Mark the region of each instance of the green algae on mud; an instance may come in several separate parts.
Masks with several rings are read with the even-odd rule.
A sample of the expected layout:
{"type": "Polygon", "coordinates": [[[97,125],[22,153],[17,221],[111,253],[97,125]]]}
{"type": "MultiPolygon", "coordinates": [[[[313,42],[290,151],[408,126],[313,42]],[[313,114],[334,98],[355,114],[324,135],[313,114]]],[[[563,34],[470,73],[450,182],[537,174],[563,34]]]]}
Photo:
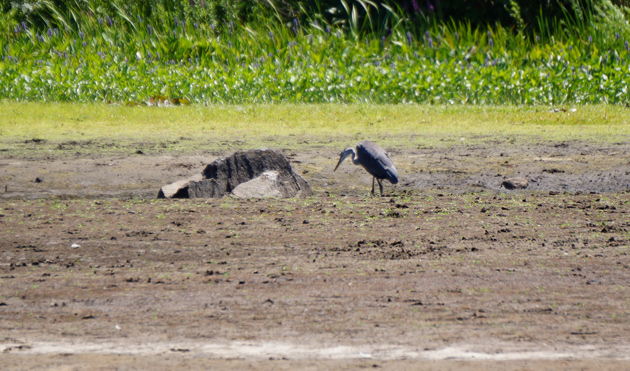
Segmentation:
{"type": "Polygon", "coordinates": [[[630,136],[630,113],[625,107],[601,105],[552,108],[547,106],[396,105],[330,104],[273,104],[160,107],[132,107],[110,104],[50,103],[30,103],[3,101],[0,105],[0,147],[16,155],[25,150],[23,144],[39,144],[29,150],[53,155],[65,145],[83,147],[83,155],[97,153],[128,153],[142,146],[143,152],[192,154],[201,151],[221,151],[237,147],[241,149],[274,146],[292,149],[308,147],[334,147],[347,146],[357,140],[369,138],[397,148],[448,147],[461,142],[476,143],[497,140],[517,142],[579,140],[606,142],[627,141],[630,136]]]}

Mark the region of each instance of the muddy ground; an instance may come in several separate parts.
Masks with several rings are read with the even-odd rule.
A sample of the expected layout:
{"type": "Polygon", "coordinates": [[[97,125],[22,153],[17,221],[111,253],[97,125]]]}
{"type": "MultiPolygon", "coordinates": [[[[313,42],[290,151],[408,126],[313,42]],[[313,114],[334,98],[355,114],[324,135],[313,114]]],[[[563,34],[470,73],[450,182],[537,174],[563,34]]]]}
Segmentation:
{"type": "Polygon", "coordinates": [[[0,151],[0,355],[3,369],[211,369],[357,369],[381,367],[395,369],[629,369],[630,365],[630,145],[625,143],[546,142],[522,144],[499,140],[474,144],[389,151],[402,177],[398,185],[385,184],[386,197],[368,197],[372,178],[348,162],[332,173],[339,150],[318,147],[284,151],[316,193],[307,199],[267,200],[156,200],[160,186],[199,172],[221,153],[174,156],[140,151],[103,155],[89,147],[99,143],[55,144],[55,156],[42,155],[41,142],[27,142],[18,157],[8,150],[0,151]],[[531,182],[527,190],[509,191],[499,187],[504,177],[524,176],[531,182]]]}

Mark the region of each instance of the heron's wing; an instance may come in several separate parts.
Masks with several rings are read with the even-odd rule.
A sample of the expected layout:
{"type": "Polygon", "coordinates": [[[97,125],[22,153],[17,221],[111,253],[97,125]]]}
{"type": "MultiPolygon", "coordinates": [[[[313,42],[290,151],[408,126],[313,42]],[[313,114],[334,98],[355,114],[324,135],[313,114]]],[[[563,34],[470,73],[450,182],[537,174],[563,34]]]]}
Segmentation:
{"type": "Polygon", "coordinates": [[[397,182],[398,175],[392,161],[383,149],[378,145],[370,141],[362,141],[357,146],[357,155],[361,165],[373,176],[379,179],[388,179],[393,183],[397,182]]]}

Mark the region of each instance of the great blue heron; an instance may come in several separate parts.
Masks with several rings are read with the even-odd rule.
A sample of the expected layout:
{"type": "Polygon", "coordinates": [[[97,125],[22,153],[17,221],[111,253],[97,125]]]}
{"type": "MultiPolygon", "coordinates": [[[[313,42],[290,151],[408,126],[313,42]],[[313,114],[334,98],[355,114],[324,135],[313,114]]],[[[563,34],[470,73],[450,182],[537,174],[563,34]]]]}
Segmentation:
{"type": "Polygon", "coordinates": [[[360,141],[356,146],[356,150],[351,147],[346,149],[340,154],[340,158],[334,170],[335,172],[339,166],[348,156],[352,155],[352,162],[356,165],[361,165],[367,172],[373,176],[372,189],[371,193],[374,194],[374,180],[378,181],[381,197],[383,194],[383,188],[381,180],[386,179],[393,184],[398,183],[398,176],[397,171],[387,153],[378,145],[368,140],[360,141]]]}

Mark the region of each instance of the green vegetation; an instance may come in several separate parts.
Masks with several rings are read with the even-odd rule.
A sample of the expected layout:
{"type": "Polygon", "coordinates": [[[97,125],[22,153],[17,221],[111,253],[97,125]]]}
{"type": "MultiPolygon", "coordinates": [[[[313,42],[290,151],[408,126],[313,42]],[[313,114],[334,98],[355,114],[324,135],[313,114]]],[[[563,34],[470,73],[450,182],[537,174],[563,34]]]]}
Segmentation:
{"type": "Polygon", "coordinates": [[[39,2],[40,8],[27,12],[24,7],[12,9],[0,18],[0,99],[51,102],[114,102],[131,104],[198,104],[299,103],[417,103],[489,105],[504,104],[548,105],[600,103],[629,104],[630,32],[623,12],[608,1],[586,2],[586,6],[564,7],[565,19],[538,17],[538,25],[524,24],[518,8],[511,8],[517,27],[499,24],[472,27],[469,22],[412,17],[403,7],[393,7],[386,2],[342,2],[336,19],[327,16],[327,8],[318,13],[300,13],[292,20],[285,22],[288,10],[249,1],[239,7],[228,1],[208,1],[212,6],[183,1],[179,7],[168,8],[165,2],[147,2],[155,6],[148,10],[133,2],[127,7],[114,2],[107,6],[98,1],[77,1],[62,9],[51,2],[39,2]]]}

